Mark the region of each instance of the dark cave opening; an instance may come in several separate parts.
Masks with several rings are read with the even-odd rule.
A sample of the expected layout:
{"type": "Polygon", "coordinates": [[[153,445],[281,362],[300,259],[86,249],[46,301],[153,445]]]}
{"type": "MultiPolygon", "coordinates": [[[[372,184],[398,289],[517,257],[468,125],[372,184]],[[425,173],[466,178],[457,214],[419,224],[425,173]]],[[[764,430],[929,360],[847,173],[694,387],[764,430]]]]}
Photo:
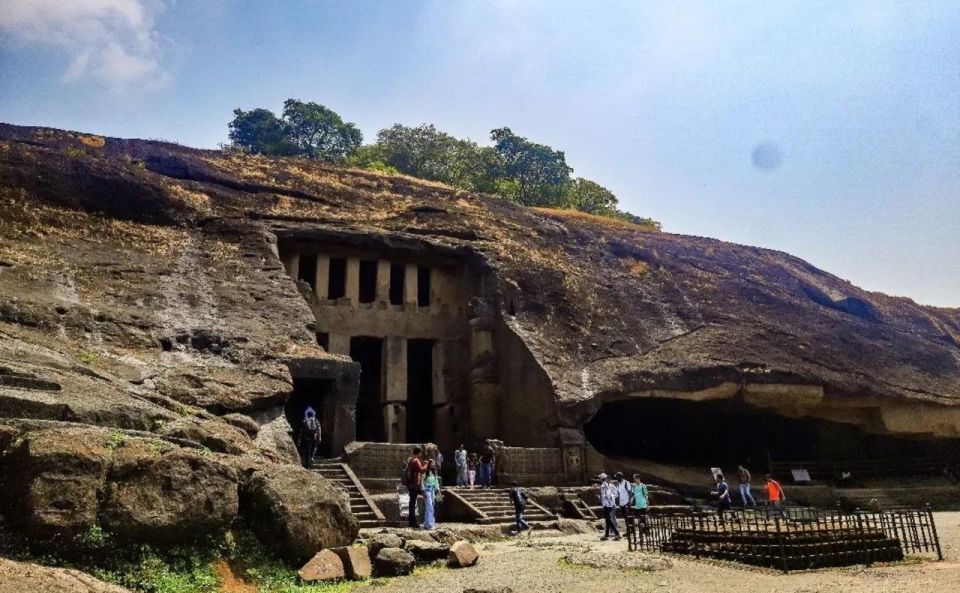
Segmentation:
{"type": "Polygon", "coordinates": [[[300,378],[294,377],[294,390],[285,405],[284,412],[287,420],[293,430],[294,443],[299,443],[300,432],[307,406],[314,408],[321,424],[321,442],[317,454],[321,457],[332,457],[332,447],[329,435],[333,435],[334,409],[333,395],[335,388],[335,382],[330,379],[300,378]]]}
{"type": "Polygon", "coordinates": [[[779,415],[770,410],[751,406],[739,400],[692,401],[669,399],[638,398],[605,404],[585,426],[586,439],[599,451],[609,456],[651,460],[660,463],[689,466],[734,468],[741,463],[758,471],[766,467],[769,458],[775,461],[820,461],[889,459],[894,464],[899,459],[930,458],[957,454],[960,450],[957,439],[931,439],[895,437],[868,433],[853,425],[808,417],[790,418],[779,415]]]}
{"type": "Polygon", "coordinates": [[[361,260],[359,263],[359,290],[358,295],[360,303],[371,303],[376,300],[378,265],[378,261],[374,260],[361,260]]]}
{"type": "Polygon", "coordinates": [[[356,406],[356,437],[358,441],[375,442],[386,442],[383,413],[382,390],[384,343],[383,338],[359,336],[350,339],[350,357],[361,366],[360,384],[356,406]]]}
{"type": "Polygon", "coordinates": [[[414,443],[425,443],[433,440],[433,341],[425,339],[410,339],[407,343],[407,442],[414,443]]]}

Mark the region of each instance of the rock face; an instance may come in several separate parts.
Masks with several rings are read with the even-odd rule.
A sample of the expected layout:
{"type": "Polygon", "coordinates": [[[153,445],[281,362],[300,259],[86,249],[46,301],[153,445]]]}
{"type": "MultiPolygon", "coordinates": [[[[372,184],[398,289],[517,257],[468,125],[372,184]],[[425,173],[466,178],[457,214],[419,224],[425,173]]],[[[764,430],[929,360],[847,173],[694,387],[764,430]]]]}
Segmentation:
{"type": "Polygon", "coordinates": [[[373,575],[379,577],[390,577],[407,575],[411,573],[415,565],[415,559],[413,555],[405,550],[398,548],[383,548],[376,555],[373,562],[373,575]]]}
{"type": "Polygon", "coordinates": [[[340,491],[330,483],[314,473],[293,465],[267,467],[254,471],[241,488],[240,508],[261,540],[272,542],[276,550],[291,561],[304,561],[323,548],[334,548],[348,545],[354,541],[359,530],[359,525],[347,506],[340,491]]]}
{"type": "Polygon", "coordinates": [[[450,550],[449,545],[434,541],[429,542],[414,540],[407,540],[404,545],[404,549],[411,553],[418,561],[427,562],[446,558],[450,550]]]}

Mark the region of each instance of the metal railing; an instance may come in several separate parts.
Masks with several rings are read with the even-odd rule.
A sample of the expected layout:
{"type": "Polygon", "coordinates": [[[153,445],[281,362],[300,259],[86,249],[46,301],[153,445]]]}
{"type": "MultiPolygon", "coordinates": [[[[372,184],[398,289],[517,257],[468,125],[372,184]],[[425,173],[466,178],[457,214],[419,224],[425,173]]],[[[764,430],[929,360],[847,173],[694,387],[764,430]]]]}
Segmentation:
{"type": "Polygon", "coordinates": [[[788,571],[902,560],[906,554],[933,554],[941,561],[943,557],[932,512],[927,509],[903,509],[883,511],[846,513],[808,508],[791,508],[781,511],[770,508],[729,511],[722,516],[712,510],[692,509],[688,512],[626,517],[629,550],[656,551],[727,560],[788,571]]]}

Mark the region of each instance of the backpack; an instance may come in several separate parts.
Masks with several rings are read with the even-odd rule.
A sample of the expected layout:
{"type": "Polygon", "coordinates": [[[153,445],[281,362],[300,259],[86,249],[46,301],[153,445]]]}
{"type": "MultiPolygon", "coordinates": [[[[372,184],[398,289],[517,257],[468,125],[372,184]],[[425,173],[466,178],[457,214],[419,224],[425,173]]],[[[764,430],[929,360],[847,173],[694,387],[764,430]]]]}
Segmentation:
{"type": "Polygon", "coordinates": [[[301,438],[309,440],[316,440],[320,427],[317,417],[313,416],[304,418],[301,430],[301,438]]]}
{"type": "Polygon", "coordinates": [[[411,469],[411,464],[412,458],[409,458],[404,465],[401,478],[401,484],[404,486],[410,486],[413,482],[413,475],[411,469]]]}

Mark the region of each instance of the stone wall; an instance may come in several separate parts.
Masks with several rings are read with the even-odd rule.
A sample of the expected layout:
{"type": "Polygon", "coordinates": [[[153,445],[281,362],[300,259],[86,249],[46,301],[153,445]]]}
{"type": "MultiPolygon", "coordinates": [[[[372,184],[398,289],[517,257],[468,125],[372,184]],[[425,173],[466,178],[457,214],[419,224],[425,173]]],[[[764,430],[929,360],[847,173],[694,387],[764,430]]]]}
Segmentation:
{"type": "Polygon", "coordinates": [[[400,483],[405,464],[416,444],[394,443],[353,442],[346,447],[343,459],[367,488],[373,490],[394,490],[400,483]]]}
{"type": "Polygon", "coordinates": [[[506,446],[497,449],[497,462],[496,475],[499,486],[508,486],[514,481],[524,486],[536,486],[559,485],[569,483],[565,471],[561,448],[531,448],[506,446]]]}

